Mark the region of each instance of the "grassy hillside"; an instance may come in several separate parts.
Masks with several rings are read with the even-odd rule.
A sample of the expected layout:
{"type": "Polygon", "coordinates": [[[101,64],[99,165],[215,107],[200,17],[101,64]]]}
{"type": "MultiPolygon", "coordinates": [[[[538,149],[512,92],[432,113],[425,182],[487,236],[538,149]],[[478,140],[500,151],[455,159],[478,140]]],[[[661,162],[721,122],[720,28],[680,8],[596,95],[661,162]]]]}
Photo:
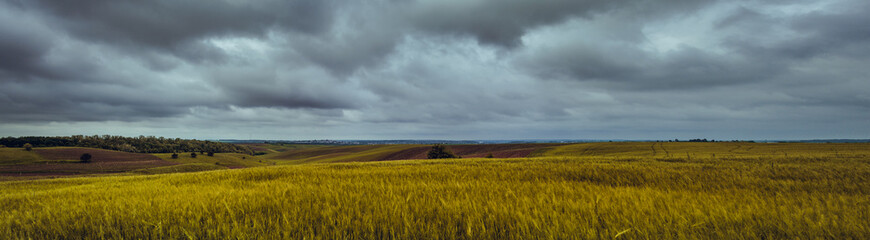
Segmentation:
{"type": "Polygon", "coordinates": [[[254,167],[275,165],[274,161],[265,160],[256,156],[237,153],[215,153],[213,157],[202,154],[195,158],[190,157],[189,153],[181,153],[177,159],[172,159],[170,154],[152,154],[132,153],[100,149],[72,147],[52,147],[48,148],[35,148],[31,151],[26,151],[21,148],[0,148],[0,176],[4,176],[0,180],[14,180],[18,177],[23,177],[27,179],[37,177],[51,177],[90,174],[125,173],[143,173],[150,174],[159,173],[184,172],[219,169],[254,167]],[[79,163],[79,157],[84,153],[92,154],[92,163],[79,163]],[[207,167],[203,165],[213,165],[207,167]]]}
{"type": "Polygon", "coordinates": [[[9,165],[28,164],[44,162],[46,160],[40,156],[32,151],[26,151],[22,148],[0,148],[0,165],[9,165]]]}
{"type": "Polygon", "coordinates": [[[299,144],[277,143],[252,143],[250,144],[237,144],[240,145],[245,146],[250,148],[257,152],[264,152],[269,153],[282,152],[290,150],[294,150],[312,148],[323,147],[327,147],[328,145],[299,144]]]}
{"type": "Polygon", "coordinates": [[[19,148],[3,148],[0,152],[0,169],[0,175],[11,176],[57,176],[85,174],[121,173],[139,169],[167,166],[176,164],[159,158],[149,154],[123,152],[91,148],[67,147],[52,147],[48,148],[35,148],[29,152],[19,148]],[[91,162],[87,163],[80,163],[79,158],[84,152],[92,155],[91,162]]]}
{"type": "Polygon", "coordinates": [[[19,239],[94,238],[193,239],[364,239],[381,238],[404,239],[512,239],[573,238],[602,239],[870,239],[870,165],[867,160],[836,159],[808,162],[800,159],[780,162],[774,166],[748,161],[695,162],[668,162],[649,160],[627,161],[622,157],[554,157],[511,159],[470,159],[396,161],[365,163],[313,164],[160,175],[99,177],[10,182],[0,182],[0,235],[19,239]]]}
{"type": "MultiPolygon", "coordinates": [[[[285,164],[320,163],[351,162],[361,162],[414,159],[427,159],[426,153],[431,149],[431,145],[396,144],[398,145],[365,145],[308,147],[295,149],[287,149],[280,153],[270,154],[264,157],[285,164]]],[[[500,158],[525,157],[534,152],[542,151],[565,144],[467,144],[465,145],[446,145],[452,152],[463,157],[484,157],[490,154],[500,158]]]]}

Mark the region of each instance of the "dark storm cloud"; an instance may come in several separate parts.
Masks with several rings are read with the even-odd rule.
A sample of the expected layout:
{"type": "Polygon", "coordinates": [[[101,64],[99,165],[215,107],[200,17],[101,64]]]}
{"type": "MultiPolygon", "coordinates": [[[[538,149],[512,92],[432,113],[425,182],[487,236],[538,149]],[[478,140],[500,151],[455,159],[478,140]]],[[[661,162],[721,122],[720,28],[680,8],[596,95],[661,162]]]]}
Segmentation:
{"type": "Polygon", "coordinates": [[[327,72],[315,66],[305,66],[283,67],[269,66],[253,68],[249,67],[238,67],[222,66],[209,71],[208,79],[215,87],[219,88],[220,95],[228,98],[228,104],[244,107],[312,108],[328,109],[341,108],[352,108],[357,105],[360,100],[356,89],[347,86],[345,82],[337,79],[327,72]]]}
{"type": "Polygon", "coordinates": [[[37,28],[36,29],[26,22],[19,21],[23,16],[7,10],[0,10],[0,47],[0,76],[4,76],[4,80],[26,77],[31,75],[44,76],[50,74],[49,69],[43,68],[43,56],[50,50],[52,43],[50,34],[37,28]]]}
{"type": "Polygon", "coordinates": [[[175,1],[167,0],[142,2],[138,1],[88,0],[84,1],[25,1],[22,5],[23,10],[30,11],[37,10],[51,16],[53,22],[77,37],[90,41],[113,45],[132,50],[139,48],[153,48],[194,60],[208,60],[222,56],[218,50],[198,42],[211,37],[234,36],[261,36],[273,27],[306,33],[316,33],[322,31],[330,25],[330,1],[264,1],[257,4],[248,4],[244,1],[209,1],[191,0],[175,1]]]}
{"type": "Polygon", "coordinates": [[[143,118],[160,117],[165,117],[187,112],[187,105],[174,103],[173,99],[161,98],[140,92],[146,87],[141,88],[104,85],[85,84],[72,82],[31,81],[26,84],[20,83],[3,83],[4,90],[0,95],[0,112],[15,114],[3,114],[0,119],[5,122],[14,122],[31,121],[36,122],[48,120],[55,121],[93,121],[114,120],[129,121],[143,118]]]}
{"type": "Polygon", "coordinates": [[[38,127],[47,131],[84,126],[99,130],[107,120],[129,132],[167,128],[196,137],[218,128],[232,129],[213,137],[235,137],[251,131],[283,138],[289,135],[356,138],[418,138],[595,137],[581,134],[596,133],[599,137],[646,138],[654,134],[694,131],[720,135],[782,133],[810,125],[842,136],[869,131],[860,125],[870,105],[867,60],[870,56],[870,28],[866,27],[870,5],[864,1],[575,1],[472,0],[420,1],[395,0],[365,1],[268,0],[255,2],[227,0],[138,1],[124,0],[49,1],[0,0],[0,131],[19,133],[22,126],[38,127]],[[837,122],[843,129],[813,125],[822,122],[837,122]],[[716,131],[710,124],[730,126],[716,131]]]}
{"type": "Polygon", "coordinates": [[[867,44],[870,40],[870,29],[864,23],[870,22],[870,17],[867,13],[870,9],[870,3],[866,2],[842,6],[842,11],[835,14],[822,12],[813,12],[796,18],[788,23],[795,32],[807,33],[805,35],[795,39],[783,42],[780,47],[771,47],[774,51],[787,57],[802,58],[810,58],[825,54],[860,58],[866,58],[870,53],[870,48],[867,44]]]}

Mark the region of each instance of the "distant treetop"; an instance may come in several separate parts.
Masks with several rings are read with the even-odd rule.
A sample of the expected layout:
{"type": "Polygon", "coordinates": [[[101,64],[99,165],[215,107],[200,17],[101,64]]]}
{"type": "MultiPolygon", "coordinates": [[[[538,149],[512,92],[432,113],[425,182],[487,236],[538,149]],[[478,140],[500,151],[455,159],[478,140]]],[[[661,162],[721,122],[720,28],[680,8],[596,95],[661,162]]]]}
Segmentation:
{"type": "Polygon", "coordinates": [[[130,137],[103,135],[83,136],[85,135],[76,135],[72,136],[45,137],[37,136],[15,137],[0,138],[0,145],[4,145],[10,147],[23,147],[27,144],[33,147],[87,147],[137,153],[163,153],[205,151],[217,153],[224,153],[231,152],[236,153],[253,154],[253,150],[247,147],[228,143],[210,141],[194,140],[148,136],[130,137]]]}

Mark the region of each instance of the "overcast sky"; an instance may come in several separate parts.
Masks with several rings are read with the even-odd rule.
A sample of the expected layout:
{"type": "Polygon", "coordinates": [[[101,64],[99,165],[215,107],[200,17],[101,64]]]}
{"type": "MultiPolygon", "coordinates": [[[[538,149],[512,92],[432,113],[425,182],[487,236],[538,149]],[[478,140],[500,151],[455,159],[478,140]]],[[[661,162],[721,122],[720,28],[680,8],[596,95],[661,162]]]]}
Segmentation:
{"type": "Polygon", "coordinates": [[[229,138],[248,139],[671,139],[675,138],[760,139],[870,138],[870,0],[803,1],[799,0],[737,1],[662,0],[602,1],[556,0],[369,0],[365,1],[124,0],[0,0],[0,136],[98,134],[134,136],[143,135],[205,139],[229,138]]]}

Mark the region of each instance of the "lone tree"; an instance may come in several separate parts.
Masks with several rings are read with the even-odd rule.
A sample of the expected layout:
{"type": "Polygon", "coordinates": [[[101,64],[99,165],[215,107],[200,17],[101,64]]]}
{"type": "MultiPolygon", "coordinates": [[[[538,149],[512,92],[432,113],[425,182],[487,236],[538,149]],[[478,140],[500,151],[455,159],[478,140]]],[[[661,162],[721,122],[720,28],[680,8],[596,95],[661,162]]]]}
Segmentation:
{"type": "Polygon", "coordinates": [[[24,147],[26,151],[31,151],[33,146],[30,143],[26,143],[22,146],[24,147]]]}
{"type": "Polygon", "coordinates": [[[80,157],[80,162],[83,163],[87,163],[91,162],[92,156],[91,154],[87,153],[83,153],[80,157]]]}
{"type": "Polygon", "coordinates": [[[176,153],[173,153],[171,156],[172,159],[176,159],[180,156],[176,153]]]}
{"type": "Polygon", "coordinates": [[[215,153],[213,151],[209,151],[208,153],[207,151],[207,156],[212,157],[213,157],[215,153]]]}
{"type": "Polygon", "coordinates": [[[430,159],[454,158],[458,158],[458,156],[454,154],[443,145],[439,144],[435,144],[437,145],[433,145],[432,149],[427,153],[427,158],[430,159]]]}
{"type": "Polygon", "coordinates": [[[198,155],[194,152],[193,152],[190,154],[191,158],[196,158],[197,156],[198,155]]]}

